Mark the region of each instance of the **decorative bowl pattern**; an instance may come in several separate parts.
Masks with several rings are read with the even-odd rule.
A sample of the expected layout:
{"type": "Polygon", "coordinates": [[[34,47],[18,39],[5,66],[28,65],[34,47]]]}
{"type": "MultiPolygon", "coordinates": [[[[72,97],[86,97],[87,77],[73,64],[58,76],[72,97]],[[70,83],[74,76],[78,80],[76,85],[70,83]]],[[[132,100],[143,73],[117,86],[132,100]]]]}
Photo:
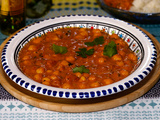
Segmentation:
{"type": "Polygon", "coordinates": [[[119,9],[108,6],[104,3],[104,0],[98,0],[99,3],[103,10],[106,11],[117,18],[130,22],[138,23],[149,24],[156,24],[160,23],[160,13],[142,13],[134,12],[126,10],[119,9]]]}
{"type": "Polygon", "coordinates": [[[126,90],[135,85],[145,78],[151,71],[156,63],[157,55],[156,49],[151,39],[144,33],[139,29],[131,24],[127,23],[123,21],[103,16],[85,15],[70,15],[66,16],[63,16],[40,21],[31,25],[26,27],[14,35],[6,44],[3,49],[1,57],[2,63],[3,68],[6,74],[17,84],[26,89],[36,93],[54,97],[62,98],[79,99],[93,98],[105,96],[117,93],[126,90]],[[84,27],[93,29],[97,29],[105,30],[108,34],[116,33],[128,43],[131,50],[135,52],[138,57],[138,64],[133,73],[124,79],[115,83],[109,85],[96,88],[86,89],[65,89],[48,86],[38,83],[32,80],[27,77],[20,71],[18,63],[18,55],[21,48],[33,38],[38,37],[51,31],[60,28],[64,27],[84,27]]]}

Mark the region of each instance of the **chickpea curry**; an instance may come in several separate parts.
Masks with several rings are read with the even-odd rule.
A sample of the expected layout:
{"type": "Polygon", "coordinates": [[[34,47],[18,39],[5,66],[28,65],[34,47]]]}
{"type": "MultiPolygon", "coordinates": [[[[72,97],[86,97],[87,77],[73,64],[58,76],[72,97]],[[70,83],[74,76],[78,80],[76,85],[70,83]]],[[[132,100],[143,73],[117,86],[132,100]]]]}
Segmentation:
{"type": "Polygon", "coordinates": [[[26,44],[20,51],[18,60],[21,71],[27,76],[37,82],[50,86],[62,88],[67,89],[80,89],[93,88],[108,85],[121,80],[131,74],[134,68],[137,63],[137,56],[130,49],[127,43],[121,38],[116,34],[109,35],[109,34],[102,30],[98,29],[82,28],[72,27],[70,28],[63,28],[55,30],[39,37],[33,39],[26,44]]]}
{"type": "Polygon", "coordinates": [[[125,10],[129,10],[132,5],[133,1],[134,0],[104,0],[105,4],[111,7],[112,7],[125,10]]]}

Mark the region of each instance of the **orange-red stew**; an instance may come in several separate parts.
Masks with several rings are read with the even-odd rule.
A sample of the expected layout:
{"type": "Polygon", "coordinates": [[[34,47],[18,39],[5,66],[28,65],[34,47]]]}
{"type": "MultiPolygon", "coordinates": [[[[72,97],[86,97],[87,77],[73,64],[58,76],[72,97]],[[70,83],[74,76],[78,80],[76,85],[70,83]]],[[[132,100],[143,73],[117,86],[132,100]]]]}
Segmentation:
{"type": "Polygon", "coordinates": [[[132,5],[133,0],[104,0],[104,1],[106,4],[107,5],[111,7],[112,7],[125,10],[129,10],[132,5]]]}
{"type": "Polygon", "coordinates": [[[129,48],[128,44],[122,39],[115,34],[110,35],[102,30],[97,29],[81,28],[62,28],[64,29],[59,29],[37,38],[33,39],[23,47],[19,54],[19,64],[20,68],[24,74],[35,81],[46,85],[51,86],[68,89],[80,89],[93,88],[108,85],[118,81],[130,75],[134,67],[137,62],[137,57],[129,48]]]}

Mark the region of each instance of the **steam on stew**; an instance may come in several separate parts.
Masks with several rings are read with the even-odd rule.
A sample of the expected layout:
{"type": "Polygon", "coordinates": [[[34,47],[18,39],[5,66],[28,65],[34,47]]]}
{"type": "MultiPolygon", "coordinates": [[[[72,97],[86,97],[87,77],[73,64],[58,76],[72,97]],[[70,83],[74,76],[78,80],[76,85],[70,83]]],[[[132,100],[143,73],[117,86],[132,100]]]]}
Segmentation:
{"type": "Polygon", "coordinates": [[[137,57],[129,48],[128,44],[116,34],[109,35],[109,34],[102,30],[96,29],[82,28],[78,28],[72,27],[74,28],[61,28],[40,37],[33,39],[23,47],[19,54],[19,65],[22,72],[27,76],[35,81],[46,85],[51,86],[68,89],[80,89],[93,88],[108,85],[121,80],[131,74],[132,71],[137,62],[137,57]]]}

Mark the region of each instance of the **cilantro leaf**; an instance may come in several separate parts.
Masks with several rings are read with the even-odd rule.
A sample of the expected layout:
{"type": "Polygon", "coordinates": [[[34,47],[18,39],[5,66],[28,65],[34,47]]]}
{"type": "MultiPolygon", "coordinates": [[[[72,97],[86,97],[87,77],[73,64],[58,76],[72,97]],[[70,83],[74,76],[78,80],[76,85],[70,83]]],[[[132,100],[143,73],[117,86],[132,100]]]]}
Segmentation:
{"type": "Polygon", "coordinates": [[[86,54],[90,56],[91,55],[94,53],[94,49],[90,49],[84,53],[86,53],[86,54]]]}
{"type": "Polygon", "coordinates": [[[89,73],[89,69],[85,69],[87,68],[83,65],[79,67],[76,67],[72,69],[74,73],[78,72],[83,73],[89,73]]]}
{"type": "Polygon", "coordinates": [[[55,53],[56,54],[61,53],[59,54],[64,54],[68,52],[67,47],[60,46],[53,44],[52,48],[55,53]]]}
{"type": "Polygon", "coordinates": [[[95,45],[103,44],[104,42],[104,37],[102,36],[99,37],[94,39],[95,45]]]}
{"type": "Polygon", "coordinates": [[[113,41],[111,41],[107,46],[106,44],[103,51],[103,55],[111,57],[116,54],[117,54],[116,43],[113,41]]]}
{"type": "Polygon", "coordinates": [[[88,52],[86,48],[79,48],[80,51],[76,51],[77,54],[78,52],[78,56],[80,56],[84,58],[88,57],[86,56],[88,55],[92,55],[94,53],[94,49],[89,49],[88,52]]]}
{"type": "Polygon", "coordinates": [[[96,44],[93,42],[85,42],[85,45],[90,46],[94,46],[96,44]]]}
{"type": "Polygon", "coordinates": [[[80,51],[76,51],[77,54],[78,52],[78,56],[80,56],[84,58],[86,58],[87,57],[85,53],[87,50],[86,48],[79,48],[80,51]]]}
{"type": "Polygon", "coordinates": [[[104,38],[105,37],[101,36],[96,38],[91,42],[85,42],[85,45],[90,46],[92,46],[102,44],[104,43],[104,38]]]}

